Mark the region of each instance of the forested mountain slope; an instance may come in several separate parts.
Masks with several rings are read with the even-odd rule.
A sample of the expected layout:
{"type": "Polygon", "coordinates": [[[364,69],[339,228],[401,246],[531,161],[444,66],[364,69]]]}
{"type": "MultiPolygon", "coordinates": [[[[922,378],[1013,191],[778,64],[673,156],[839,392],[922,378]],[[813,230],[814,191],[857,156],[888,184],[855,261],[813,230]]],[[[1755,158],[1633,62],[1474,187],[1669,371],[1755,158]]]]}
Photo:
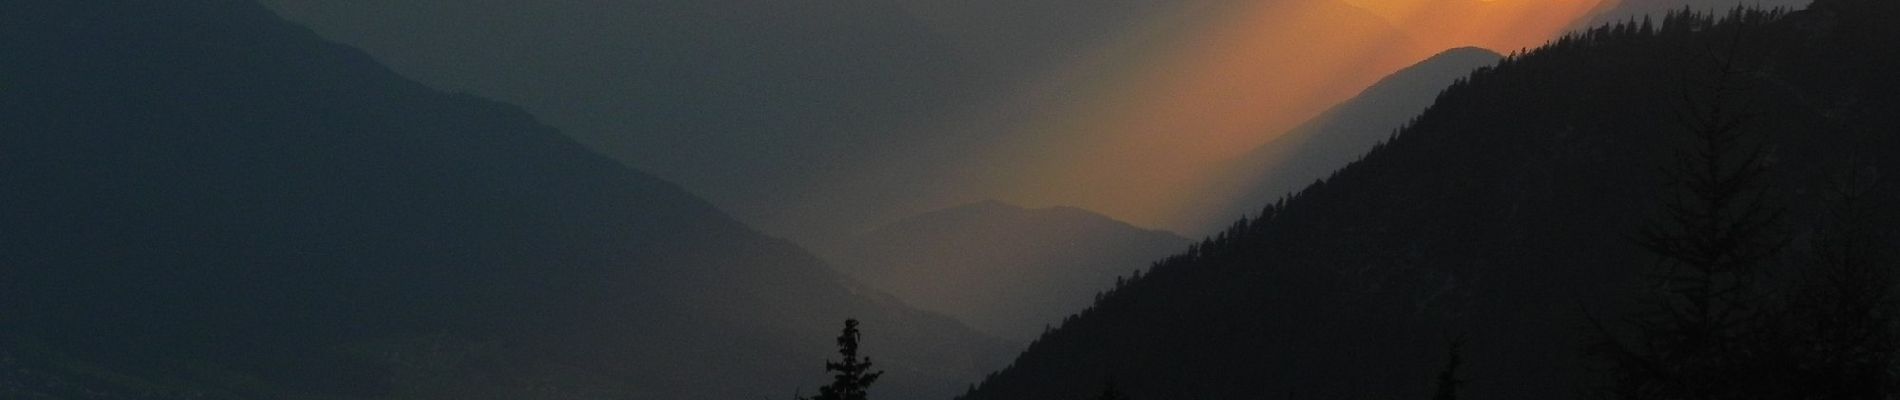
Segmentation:
{"type": "MultiPolygon", "coordinates": [[[[1698,100],[1692,96],[1711,60],[1737,60],[1741,101],[1754,116],[1745,126],[1767,153],[1772,200],[1786,205],[1789,232],[1810,232],[1829,182],[1849,170],[1893,172],[1900,167],[1900,50],[1900,5],[1887,1],[1835,0],[1782,17],[1751,12],[1723,24],[1687,17],[1595,29],[1505,61],[1450,88],[1421,118],[1358,163],[1167,261],[1042,337],[1010,367],[991,376],[964,399],[1085,398],[1111,380],[1133,398],[1428,398],[1450,340],[1465,338],[1462,399],[1581,398],[1594,386],[1589,359],[1583,355],[1588,314],[1620,316],[1642,292],[1643,271],[1655,263],[1632,239],[1644,225],[1661,217],[1667,181],[1661,171],[1687,141],[1673,110],[1698,100]]],[[[1897,204],[1900,194],[1890,175],[1873,193],[1876,204],[1897,204]]]]}
{"type": "Polygon", "coordinates": [[[32,0],[7,2],[0,19],[0,188],[0,363],[0,397],[201,398],[679,399],[781,396],[820,381],[835,329],[847,317],[861,318],[871,338],[865,349],[892,372],[879,393],[904,397],[947,397],[1001,358],[1001,343],[940,316],[913,310],[839,275],[790,243],[762,236],[676,187],[589,151],[512,106],[431,89],[397,76],[354,49],[327,42],[248,0],[32,0]]]}
{"type": "Polygon", "coordinates": [[[1209,231],[1216,231],[1233,217],[1258,212],[1259,206],[1299,190],[1357,159],[1419,114],[1447,87],[1481,67],[1493,65],[1503,57],[1489,50],[1478,48],[1460,48],[1446,51],[1382,79],[1353,98],[1332,108],[1269,142],[1230,162],[1223,172],[1223,189],[1233,191],[1209,198],[1223,203],[1209,206],[1208,221],[1209,231]]]}
{"type": "Polygon", "coordinates": [[[1577,27],[1580,28],[1639,19],[1647,15],[1654,16],[1687,9],[1703,12],[1726,10],[1740,6],[1764,8],[1780,7],[1798,9],[1810,4],[1813,0],[1612,0],[1600,2],[1590,18],[1578,21],[1577,27]]]}

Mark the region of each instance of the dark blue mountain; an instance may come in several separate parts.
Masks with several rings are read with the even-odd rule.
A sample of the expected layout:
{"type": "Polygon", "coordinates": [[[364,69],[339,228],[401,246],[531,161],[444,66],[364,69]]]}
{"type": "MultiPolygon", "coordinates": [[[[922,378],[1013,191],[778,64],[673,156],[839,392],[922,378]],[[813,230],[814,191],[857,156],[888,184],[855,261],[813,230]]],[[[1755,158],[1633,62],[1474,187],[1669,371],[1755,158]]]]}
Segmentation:
{"type": "Polygon", "coordinates": [[[677,187],[590,151],[513,106],[432,89],[394,74],[359,51],[326,41],[248,0],[34,0],[6,2],[0,21],[0,183],[0,335],[0,398],[72,397],[60,393],[97,393],[104,398],[758,398],[816,386],[837,325],[848,316],[865,320],[867,349],[891,375],[879,394],[909,397],[946,396],[992,365],[1002,347],[949,319],[915,311],[836,274],[796,246],[758,234],[677,187]]]}

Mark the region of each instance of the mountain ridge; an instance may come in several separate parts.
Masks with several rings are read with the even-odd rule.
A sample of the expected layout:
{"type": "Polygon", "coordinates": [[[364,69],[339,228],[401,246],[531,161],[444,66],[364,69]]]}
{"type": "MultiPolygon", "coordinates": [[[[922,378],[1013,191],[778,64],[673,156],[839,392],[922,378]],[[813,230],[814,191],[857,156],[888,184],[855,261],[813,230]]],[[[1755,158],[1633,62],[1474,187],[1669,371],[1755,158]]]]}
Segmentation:
{"type": "Polygon", "coordinates": [[[0,227],[0,300],[11,312],[0,316],[0,349],[9,364],[52,375],[0,373],[0,385],[28,394],[107,393],[126,398],[718,398],[772,395],[821,379],[828,344],[844,318],[860,318],[875,338],[866,347],[896,374],[882,388],[895,395],[930,396],[953,392],[1004,351],[1003,344],[943,316],[910,309],[837,273],[795,244],[760,234],[677,186],[597,154],[515,107],[464,94],[445,93],[403,78],[359,51],[327,41],[251,1],[33,1],[16,2],[0,24],[0,83],[0,147],[33,150],[0,157],[0,227]],[[729,372],[759,377],[737,384],[721,381],[729,372]]]}
{"type": "MultiPolygon", "coordinates": [[[[1459,398],[1589,398],[1604,379],[1580,347],[1589,340],[1588,321],[1633,312],[1655,260],[1627,238],[1661,213],[1668,180],[1656,169],[1675,160],[1673,149],[1687,141],[1669,113],[1693,71],[1703,71],[1694,49],[1737,49],[1726,56],[1748,70],[1744,103],[1761,112],[1748,126],[1772,155],[1771,196],[1787,204],[1790,232],[1814,229],[1830,178],[1851,170],[1894,170],[1900,135],[1892,135],[1900,49],[1865,44],[1900,42],[1900,30],[1888,23],[1900,10],[1893,2],[1834,0],[1788,15],[1749,11],[1732,13],[1720,24],[1711,16],[1673,16],[1650,28],[1629,24],[1593,28],[1505,61],[1451,87],[1415,122],[1356,162],[1157,265],[1036,342],[1010,365],[961,397],[965,399],[1073,398],[1098,393],[1107,381],[1132,398],[1169,397],[1423,398],[1433,394],[1432,377],[1448,365],[1447,344],[1462,343],[1459,398]]],[[[1868,194],[1889,204],[1900,196],[1893,184],[1868,194]]]]}
{"type": "Polygon", "coordinates": [[[1257,212],[1260,205],[1291,194],[1353,161],[1387,138],[1428,107],[1441,91],[1479,68],[1496,64],[1503,57],[1489,49],[1463,47],[1444,51],[1382,79],[1358,94],[1228,163],[1220,173],[1222,184],[1216,186],[1228,192],[1208,195],[1205,209],[1222,211],[1199,218],[1208,231],[1219,231],[1230,217],[1257,212]],[[1212,204],[1214,199],[1226,204],[1212,204]]]}

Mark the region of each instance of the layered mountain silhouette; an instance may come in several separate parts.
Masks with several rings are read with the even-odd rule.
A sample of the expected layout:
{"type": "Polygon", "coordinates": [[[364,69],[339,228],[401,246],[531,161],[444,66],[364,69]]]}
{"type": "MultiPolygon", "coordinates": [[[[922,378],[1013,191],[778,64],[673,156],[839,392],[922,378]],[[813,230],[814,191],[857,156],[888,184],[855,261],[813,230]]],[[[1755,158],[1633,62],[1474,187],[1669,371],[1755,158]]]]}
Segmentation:
{"type": "MultiPolygon", "coordinates": [[[[791,0],[767,2],[732,0],[666,0],[633,2],[416,0],[399,2],[264,0],[272,8],[330,38],[362,48],[397,71],[434,87],[477,94],[516,104],[603,153],[680,184],[751,225],[809,246],[824,247],[885,222],[978,199],[1000,197],[994,182],[1046,157],[1023,153],[1043,142],[1082,149],[1093,137],[1051,137],[1062,133],[1018,128],[1097,96],[1094,91],[1131,63],[1155,69],[1152,49],[1191,45],[1188,32],[1231,15],[1223,11],[1260,4],[1242,0],[1110,1],[791,0]]],[[[1377,16],[1333,0],[1273,0],[1331,25],[1366,27],[1365,37],[1403,37],[1377,16]]],[[[1301,56],[1264,53],[1292,64],[1301,56]]]]}
{"type": "MultiPolygon", "coordinates": [[[[939,31],[967,15],[1017,15],[987,7],[930,1],[798,0],[781,2],[678,0],[650,2],[314,2],[269,0],[265,3],[333,38],[365,48],[400,71],[435,86],[481,94],[516,103],[609,155],[683,184],[747,221],[788,237],[811,238],[815,232],[843,236],[841,209],[865,215],[885,200],[914,201],[941,196],[944,189],[923,184],[948,181],[931,173],[967,156],[984,142],[971,137],[947,134],[947,121],[978,114],[974,109],[1006,88],[1048,72],[1049,67],[1094,47],[1156,5],[1134,3],[1090,6],[1100,21],[1060,24],[1070,34],[996,37],[939,31]]],[[[915,209],[865,219],[856,229],[929,209],[915,209]]],[[[1036,9],[1035,2],[1011,2],[1004,9],[1036,9]]],[[[1012,27],[1050,26],[1041,20],[1024,20],[1012,27]]],[[[1089,15],[1066,15],[1067,20],[1088,20],[1089,15]]]]}
{"type": "Polygon", "coordinates": [[[0,24],[0,188],[0,343],[0,398],[438,398],[442,399],[745,398],[784,396],[820,380],[837,324],[849,316],[864,320],[865,351],[891,372],[878,394],[896,397],[946,397],[998,362],[1004,345],[948,318],[910,308],[838,274],[794,245],[761,235],[677,187],[590,151],[514,107],[466,95],[444,93],[398,76],[357,50],[326,41],[249,0],[10,1],[0,24]]]}
{"type": "Polygon", "coordinates": [[[1661,171],[1689,141],[1675,110],[1694,105],[1708,78],[1705,67],[1731,59],[1741,69],[1730,104],[1747,104],[1749,138],[1768,152],[1772,203],[1787,206],[1786,230],[1811,233],[1827,189],[1849,171],[1880,171],[1889,175],[1871,195],[1879,205],[1900,201],[1891,173],[1899,167],[1900,75],[1900,34],[1900,6],[1892,2],[1836,0],[1787,16],[1737,11],[1720,25],[1702,17],[1657,18],[1652,25],[1601,26],[1504,62],[1448,89],[1427,111],[1390,141],[1328,178],[1161,263],[1030,346],[1015,362],[963,397],[967,399],[1089,398],[1108,381],[1132,398],[1427,398],[1446,359],[1445,344],[1464,338],[1459,399],[1591,398],[1600,377],[1582,352],[1590,315],[1613,320],[1647,289],[1644,272],[1657,264],[1630,237],[1663,214],[1668,180],[1661,171]]]}
{"type": "Polygon", "coordinates": [[[986,333],[1025,344],[1075,310],[1083,309],[1100,289],[1189,244],[1189,240],[1168,232],[1140,228],[1081,209],[1065,207],[1027,209],[992,200],[941,210],[908,218],[860,235],[836,257],[841,269],[917,308],[948,314],[986,333]]]}
{"type": "MultiPolygon", "coordinates": [[[[962,91],[978,90],[969,77],[985,76],[968,69],[949,42],[894,2],[863,0],[668,0],[632,2],[423,0],[398,2],[265,0],[268,6],[332,39],[360,47],[394,69],[431,86],[482,95],[514,103],[588,145],[640,169],[679,183],[748,223],[771,230],[771,223],[823,212],[828,208],[794,209],[793,205],[837,204],[825,184],[838,180],[838,171],[860,171],[874,157],[888,155],[922,161],[946,151],[952,140],[917,129],[918,121],[962,105],[962,91]]],[[[804,237],[809,230],[772,230],[788,237],[804,237]]]]}
{"type": "Polygon", "coordinates": [[[1488,50],[1477,48],[1460,48],[1446,51],[1383,79],[1353,98],[1331,109],[1231,162],[1224,172],[1222,188],[1239,192],[1208,196],[1228,203],[1206,207],[1219,213],[1207,215],[1205,225],[1215,232],[1233,217],[1257,212],[1260,206],[1297,191],[1357,159],[1378,143],[1388,138],[1429,106],[1445,88],[1479,68],[1495,64],[1502,56],[1488,50]]]}

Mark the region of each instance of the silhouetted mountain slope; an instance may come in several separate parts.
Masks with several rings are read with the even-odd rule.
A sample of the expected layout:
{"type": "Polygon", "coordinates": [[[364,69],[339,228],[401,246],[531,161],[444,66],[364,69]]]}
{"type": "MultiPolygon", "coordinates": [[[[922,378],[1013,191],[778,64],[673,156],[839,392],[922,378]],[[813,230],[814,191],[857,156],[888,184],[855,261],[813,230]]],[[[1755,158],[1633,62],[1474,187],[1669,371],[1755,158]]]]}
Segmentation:
{"type": "Polygon", "coordinates": [[[1031,210],[990,200],[908,218],[858,236],[839,258],[839,268],[915,307],[947,314],[985,332],[1024,344],[1069,313],[1085,307],[1099,289],[1190,243],[1188,239],[1163,231],[1143,229],[1081,209],[1062,207],[1031,210]]]}
{"type": "MultiPolygon", "coordinates": [[[[1445,342],[1465,336],[1462,397],[1473,399],[1582,398],[1590,387],[1589,363],[1581,357],[1587,310],[1600,316],[1620,316],[1641,288],[1641,273],[1654,262],[1628,238],[1659,215],[1665,191],[1660,168],[1672,162],[1672,149],[1686,140],[1670,113],[1703,57],[1737,49],[1757,119],[1748,125],[1772,151],[1775,196],[1790,207],[1789,228],[1798,233],[1814,225],[1813,211],[1830,179],[1851,168],[1873,168],[1890,174],[1900,167],[1900,45],[1900,4],[1886,1],[1831,1],[1774,22],[1729,23],[1719,27],[1677,19],[1653,35],[1637,25],[1600,29],[1506,61],[1452,87],[1398,137],[1326,180],[1165,262],[1036,342],[1012,364],[963,397],[970,400],[1084,398],[1110,379],[1132,398],[1426,398],[1432,394],[1432,375],[1443,367],[1445,342]]],[[[1883,205],[1900,203],[1900,189],[1890,176],[1875,195],[1883,205]]]]}
{"type": "Polygon", "coordinates": [[[1259,206],[1297,191],[1357,159],[1378,143],[1386,139],[1428,107],[1444,89],[1478,68],[1495,64],[1502,56],[1488,50],[1477,48],[1461,48],[1446,51],[1385,78],[1356,96],[1232,162],[1223,178],[1226,187],[1239,193],[1212,196],[1228,203],[1208,206],[1212,210],[1220,213],[1207,216],[1209,231],[1216,231],[1231,218],[1259,211],[1259,206]]]}
{"type": "Polygon", "coordinates": [[[1707,12],[1728,10],[1739,6],[1763,8],[1764,9],[1779,7],[1797,9],[1808,6],[1813,0],[1615,0],[1602,1],[1590,17],[1577,21],[1577,28],[1591,27],[1606,24],[1622,22],[1634,19],[1640,20],[1645,16],[1660,18],[1668,13],[1688,8],[1700,12],[1707,12]]]}
{"type": "Polygon", "coordinates": [[[516,108],[468,96],[446,94],[399,77],[356,50],[332,44],[248,1],[8,1],[0,23],[0,152],[0,307],[0,352],[29,373],[0,372],[0,393],[64,397],[57,382],[98,382],[84,390],[146,398],[552,398],[752,398],[782,395],[819,379],[837,323],[849,316],[865,320],[866,351],[892,372],[879,394],[906,397],[947,396],[990,365],[1003,346],[949,319],[913,310],[840,276],[795,246],[754,232],[677,187],[596,155],[516,108]]]}

